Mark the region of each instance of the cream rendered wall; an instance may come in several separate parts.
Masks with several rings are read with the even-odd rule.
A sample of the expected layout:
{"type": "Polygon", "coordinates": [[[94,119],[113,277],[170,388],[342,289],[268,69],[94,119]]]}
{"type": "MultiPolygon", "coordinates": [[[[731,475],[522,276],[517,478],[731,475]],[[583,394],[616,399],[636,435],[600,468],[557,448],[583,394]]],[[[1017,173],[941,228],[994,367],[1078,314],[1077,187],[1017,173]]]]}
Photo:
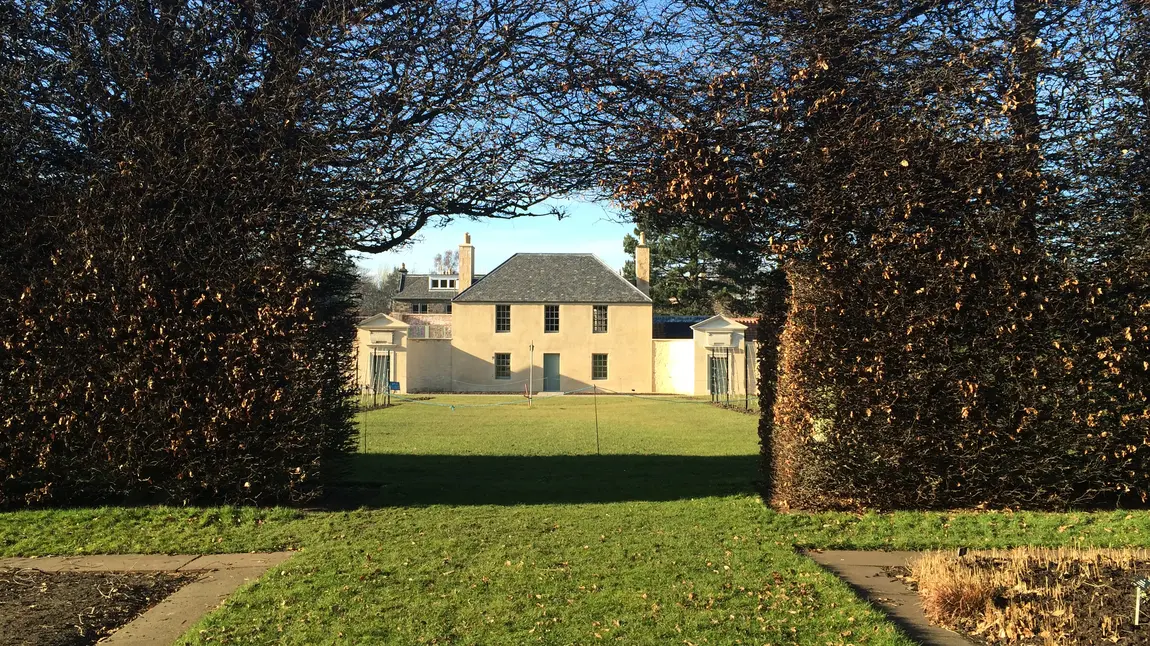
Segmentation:
{"type": "Polygon", "coordinates": [[[654,385],[656,393],[681,394],[695,394],[695,342],[691,339],[655,339],[653,343],[654,385]]]}
{"type": "Polygon", "coordinates": [[[608,332],[599,334],[592,333],[592,304],[559,304],[560,328],[559,333],[544,333],[544,304],[511,303],[511,332],[495,333],[495,303],[457,303],[453,305],[453,344],[452,369],[453,391],[522,392],[529,375],[529,345],[534,344],[534,391],[540,391],[543,385],[543,355],[549,353],[560,354],[560,390],[570,391],[594,385],[618,392],[650,393],[653,389],[652,352],[652,306],[648,304],[608,304],[608,332]],[[494,353],[511,353],[511,380],[495,380],[494,375],[494,353]],[[591,381],[591,356],[594,352],[608,354],[608,379],[591,381]]]}
{"type": "Polygon", "coordinates": [[[750,363],[748,388],[749,394],[753,397],[758,396],[759,367],[758,348],[757,342],[749,339],[746,343],[746,355],[747,359],[750,363]]]}
{"type": "Polygon", "coordinates": [[[453,349],[451,339],[409,339],[406,345],[405,359],[404,364],[407,382],[400,381],[403,392],[417,393],[422,392],[450,392],[452,388],[451,382],[453,349]]]}

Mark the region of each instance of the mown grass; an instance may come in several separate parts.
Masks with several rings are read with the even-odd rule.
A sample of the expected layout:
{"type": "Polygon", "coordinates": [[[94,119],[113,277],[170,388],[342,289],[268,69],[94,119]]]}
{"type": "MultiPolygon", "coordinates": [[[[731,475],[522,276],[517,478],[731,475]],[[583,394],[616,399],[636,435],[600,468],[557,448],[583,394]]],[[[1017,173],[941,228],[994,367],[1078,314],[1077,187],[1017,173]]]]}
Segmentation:
{"type": "Polygon", "coordinates": [[[910,644],[889,623],[834,578],[794,552],[796,547],[879,549],[982,548],[1024,545],[1150,546],[1150,514],[1119,512],[1057,514],[1013,513],[779,514],[766,509],[753,493],[756,418],[702,404],[677,404],[628,398],[564,397],[522,405],[467,407],[516,399],[485,397],[442,397],[367,413],[363,419],[365,454],[356,458],[338,495],[365,504],[345,511],[231,508],[111,508],[0,513],[0,555],[33,555],[129,552],[208,553],[298,549],[287,564],[234,596],[227,605],[187,633],[181,643],[546,644],[910,644]],[[595,455],[595,408],[599,418],[600,455],[595,455]]]}

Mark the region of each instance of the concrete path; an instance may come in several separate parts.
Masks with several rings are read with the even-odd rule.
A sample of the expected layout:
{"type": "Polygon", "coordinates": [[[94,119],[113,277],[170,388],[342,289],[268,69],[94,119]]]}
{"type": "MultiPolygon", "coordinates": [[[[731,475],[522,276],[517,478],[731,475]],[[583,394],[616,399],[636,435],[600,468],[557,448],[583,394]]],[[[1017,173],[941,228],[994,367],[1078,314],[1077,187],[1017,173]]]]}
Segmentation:
{"type": "Polygon", "coordinates": [[[803,552],[810,558],[851,585],[858,593],[890,616],[908,636],[926,646],[970,646],[974,643],[956,633],[934,625],[927,620],[918,601],[917,595],[899,581],[893,580],[881,571],[886,567],[905,566],[919,556],[920,552],[896,551],[892,552],[827,550],[803,552]]]}
{"type": "Polygon", "coordinates": [[[186,585],[100,642],[108,646],[169,646],[202,617],[219,606],[229,595],[245,583],[256,580],[267,570],[282,563],[292,556],[292,552],[206,555],[115,555],[0,559],[0,568],[36,569],[47,572],[89,572],[104,571],[127,572],[179,572],[200,573],[195,581],[186,585]]]}

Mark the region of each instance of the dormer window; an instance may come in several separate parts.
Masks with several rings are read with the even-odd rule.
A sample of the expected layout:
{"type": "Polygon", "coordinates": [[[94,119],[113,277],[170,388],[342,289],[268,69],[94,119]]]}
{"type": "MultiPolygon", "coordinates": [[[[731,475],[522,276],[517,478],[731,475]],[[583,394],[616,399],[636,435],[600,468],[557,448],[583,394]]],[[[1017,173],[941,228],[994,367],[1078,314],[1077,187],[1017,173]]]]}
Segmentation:
{"type": "Polygon", "coordinates": [[[433,277],[429,279],[430,281],[430,289],[435,290],[453,290],[457,289],[458,279],[455,277],[433,277]]]}

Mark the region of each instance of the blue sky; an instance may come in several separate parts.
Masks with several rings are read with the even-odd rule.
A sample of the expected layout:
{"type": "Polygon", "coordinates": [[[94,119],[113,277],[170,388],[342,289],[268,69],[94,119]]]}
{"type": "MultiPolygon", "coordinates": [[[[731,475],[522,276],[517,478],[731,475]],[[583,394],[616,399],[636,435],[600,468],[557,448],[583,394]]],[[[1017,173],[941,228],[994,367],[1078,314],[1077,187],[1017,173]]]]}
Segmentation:
{"type": "Polygon", "coordinates": [[[380,254],[363,255],[358,258],[359,264],[373,273],[406,263],[407,269],[415,274],[432,271],[434,255],[448,249],[456,250],[468,231],[475,249],[477,273],[486,273],[516,252],[565,252],[594,253],[615,270],[621,269],[628,257],[623,251],[623,237],[634,230],[633,224],[620,222],[623,214],[603,203],[556,199],[553,203],[567,210],[567,217],[561,220],[551,217],[526,217],[509,220],[458,220],[444,227],[430,227],[421,232],[415,241],[399,249],[380,254]]]}

